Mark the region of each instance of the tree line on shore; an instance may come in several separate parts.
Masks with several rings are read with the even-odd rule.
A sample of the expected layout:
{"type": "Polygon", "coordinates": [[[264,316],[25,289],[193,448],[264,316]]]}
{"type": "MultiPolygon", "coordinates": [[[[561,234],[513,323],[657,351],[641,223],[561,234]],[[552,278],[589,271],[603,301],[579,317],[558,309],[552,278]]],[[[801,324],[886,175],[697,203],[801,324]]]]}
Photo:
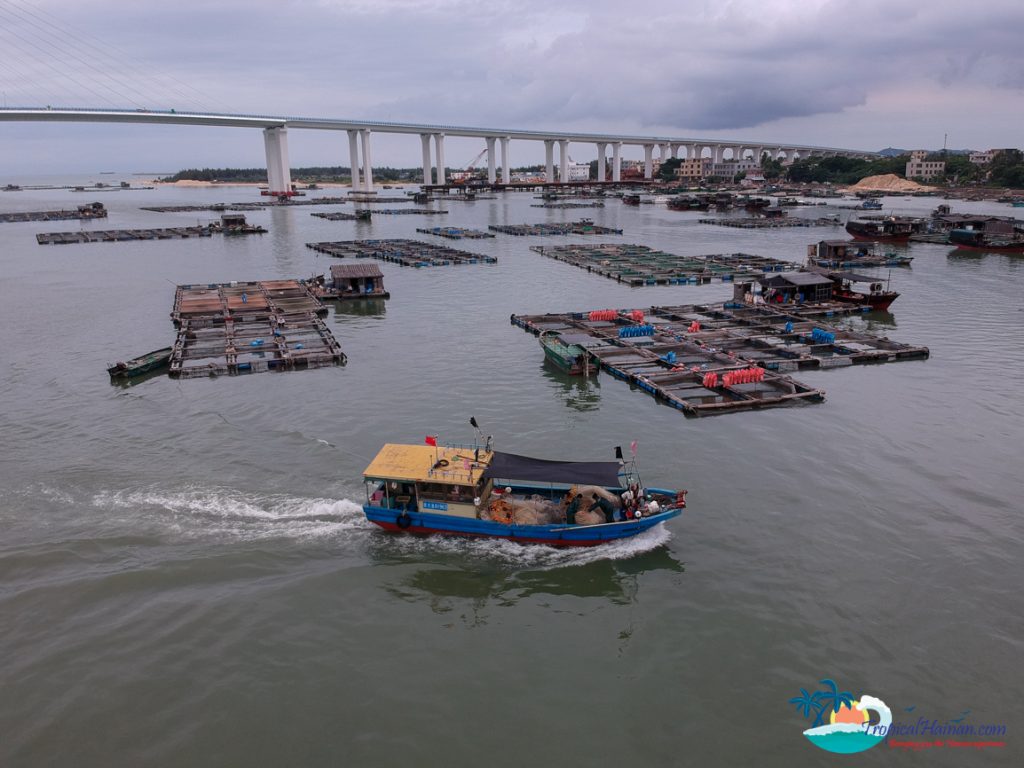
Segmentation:
{"type": "MultiPolygon", "coordinates": [[[[825,157],[800,159],[787,166],[765,153],[761,160],[761,170],[766,180],[773,181],[832,183],[842,185],[853,184],[868,176],[891,174],[903,177],[910,156],[905,154],[868,160],[843,157],[825,157]]],[[[1014,148],[998,152],[987,165],[972,164],[966,154],[935,152],[926,159],[944,161],[946,165],[945,175],[929,181],[936,184],[946,183],[954,185],[982,185],[1020,189],[1024,187],[1024,153],[1014,148]]],[[[217,182],[266,182],[266,168],[192,168],[161,179],[166,182],[185,180],[217,182]]],[[[351,169],[346,166],[316,166],[291,169],[292,180],[304,183],[348,183],[351,179],[351,169]]],[[[383,182],[405,182],[418,183],[423,176],[420,168],[373,167],[374,179],[383,182]]],[[[672,158],[661,164],[658,176],[663,181],[675,181],[675,172],[683,160],[672,158]]],[[[515,172],[540,173],[543,166],[526,166],[511,169],[515,172]]],[[[591,179],[597,179],[597,160],[591,162],[591,179]]],[[[717,179],[724,182],[740,180],[744,174],[738,173],[731,179],[717,179]]]]}

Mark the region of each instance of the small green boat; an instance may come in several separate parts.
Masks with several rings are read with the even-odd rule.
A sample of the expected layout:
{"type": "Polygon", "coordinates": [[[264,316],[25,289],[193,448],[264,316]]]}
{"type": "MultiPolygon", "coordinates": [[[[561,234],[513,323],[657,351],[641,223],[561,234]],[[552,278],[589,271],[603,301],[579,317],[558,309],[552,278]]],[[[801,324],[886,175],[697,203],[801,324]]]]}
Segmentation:
{"type": "Polygon", "coordinates": [[[173,347],[167,347],[124,362],[118,362],[107,367],[108,374],[114,379],[132,378],[168,365],[172,352],[173,347]]]}
{"type": "Polygon", "coordinates": [[[540,343],[544,350],[546,358],[555,364],[558,368],[571,375],[589,375],[591,367],[588,354],[585,348],[575,343],[568,343],[557,333],[546,331],[540,335],[540,343]]]}

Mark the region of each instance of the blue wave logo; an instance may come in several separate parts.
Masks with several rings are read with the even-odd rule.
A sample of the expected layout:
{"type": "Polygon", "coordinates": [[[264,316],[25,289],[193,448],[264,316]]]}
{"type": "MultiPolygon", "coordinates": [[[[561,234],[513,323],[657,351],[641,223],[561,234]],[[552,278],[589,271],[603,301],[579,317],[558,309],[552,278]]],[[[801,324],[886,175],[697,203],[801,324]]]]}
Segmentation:
{"type": "Polygon", "coordinates": [[[881,699],[865,694],[856,699],[850,691],[841,691],[833,680],[827,678],[818,682],[826,689],[810,693],[801,687],[800,695],[789,700],[804,717],[813,718],[812,726],[802,733],[816,746],[832,753],[849,754],[865,751],[884,741],[892,722],[891,710],[881,699]]]}

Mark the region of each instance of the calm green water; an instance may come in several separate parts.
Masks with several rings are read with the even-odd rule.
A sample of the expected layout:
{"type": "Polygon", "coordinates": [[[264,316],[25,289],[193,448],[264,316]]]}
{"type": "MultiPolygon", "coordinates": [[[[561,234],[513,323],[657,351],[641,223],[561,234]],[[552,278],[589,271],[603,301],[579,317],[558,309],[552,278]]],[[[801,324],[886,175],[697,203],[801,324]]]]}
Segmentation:
{"type": "MultiPolygon", "coordinates": [[[[271,230],[264,237],[39,247],[35,232],[76,229],[79,222],[0,224],[0,659],[0,765],[424,765],[833,765],[801,735],[809,725],[787,700],[829,676],[846,689],[880,696],[894,710],[946,721],[971,708],[970,722],[1008,724],[1007,748],[966,755],[952,749],[910,755],[882,746],[858,760],[900,765],[1019,765],[1024,733],[1019,714],[1022,547],[1020,460],[1024,422],[1023,258],[914,245],[914,268],[893,272],[894,312],[855,321],[881,334],[932,347],[930,361],[797,374],[829,392],[825,404],[693,420],[606,376],[575,382],[547,368],[535,338],[508,324],[510,314],[709,301],[730,296],[729,285],[629,288],[529,252],[528,245],[568,243],[578,238],[499,238],[453,245],[499,256],[499,264],[415,270],[382,263],[390,302],[332,308],[328,321],[350,360],[345,368],[178,382],[160,376],[126,388],[109,384],[105,364],[170,344],[173,284],[304,276],[325,271],[332,261],[305,248],[305,241],[414,236],[415,227],[591,218],[626,230],[622,240],[690,254],[740,251],[801,260],[808,242],[841,234],[832,228],[747,232],[708,226],[662,207],[538,210],[527,193],[497,199],[448,204],[448,217],[376,217],[371,224],[315,220],[309,207],[246,214],[271,230]],[[594,551],[564,552],[499,543],[388,536],[362,520],[360,473],[383,441],[468,440],[474,414],[501,449],[550,457],[612,458],[612,447],[636,439],[645,482],[690,489],[684,516],[641,538],[594,551]]],[[[156,190],[96,195],[53,191],[0,193],[0,210],[40,210],[102,200],[112,215],[91,227],[171,226],[214,215],[148,213],[138,206],[256,199],[255,190],[156,190]]],[[[927,212],[938,200],[889,198],[890,210],[927,212]]],[[[1012,211],[993,204],[954,204],[954,210],[1012,211]]]]}

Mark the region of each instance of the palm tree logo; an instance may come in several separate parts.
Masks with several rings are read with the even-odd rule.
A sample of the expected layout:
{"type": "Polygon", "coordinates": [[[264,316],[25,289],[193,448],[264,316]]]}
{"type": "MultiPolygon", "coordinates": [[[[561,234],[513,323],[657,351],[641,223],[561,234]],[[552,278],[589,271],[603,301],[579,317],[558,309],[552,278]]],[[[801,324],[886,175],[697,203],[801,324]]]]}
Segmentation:
{"type": "Polygon", "coordinates": [[[826,678],[818,682],[825,688],[811,693],[804,688],[800,688],[800,695],[789,700],[804,717],[813,718],[812,726],[804,731],[804,735],[817,746],[830,752],[847,753],[862,751],[880,742],[892,721],[890,710],[881,700],[869,695],[862,695],[858,701],[850,691],[840,691],[834,680],[826,678]],[[876,712],[875,722],[881,729],[869,729],[870,721],[868,711],[876,712]]]}

